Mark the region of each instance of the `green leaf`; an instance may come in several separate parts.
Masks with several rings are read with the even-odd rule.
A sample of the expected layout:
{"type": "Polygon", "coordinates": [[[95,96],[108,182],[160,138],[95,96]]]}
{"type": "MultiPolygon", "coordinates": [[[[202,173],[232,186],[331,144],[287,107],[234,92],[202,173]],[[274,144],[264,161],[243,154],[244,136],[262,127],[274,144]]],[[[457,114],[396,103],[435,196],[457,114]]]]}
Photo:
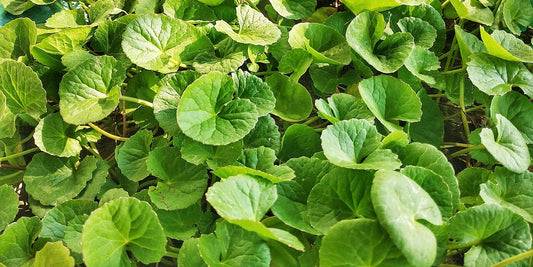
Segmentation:
{"type": "Polygon", "coordinates": [[[531,203],[533,203],[533,195],[531,189],[533,186],[533,173],[527,171],[519,174],[500,167],[496,167],[494,178],[480,185],[480,195],[485,203],[490,204],[496,204],[509,209],[521,216],[528,222],[533,222],[533,211],[531,203]]]}
{"type": "Polygon", "coordinates": [[[500,58],[511,61],[533,63],[533,48],[526,44],[521,40],[517,38],[513,35],[502,30],[496,30],[490,35],[485,31],[483,27],[480,28],[481,37],[486,48],[489,54],[493,55],[500,58]]]}
{"type": "Polygon", "coordinates": [[[359,85],[359,91],[363,100],[368,106],[377,119],[391,131],[403,129],[400,126],[391,122],[399,120],[410,122],[415,122],[420,121],[422,113],[421,107],[422,105],[420,100],[410,86],[402,81],[390,76],[380,75],[362,81],[359,85]]]}
{"type": "Polygon", "coordinates": [[[216,71],[225,73],[236,72],[239,67],[244,63],[247,58],[247,52],[249,46],[235,42],[232,38],[227,37],[215,45],[216,52],[214,51],[210,52],[206,52],[199,54],[194,58],[194,62],[192,64],[195,70],[201,73],[208,73],[216,71]]]}
{"type": "Polygon", "coordinates": [[[269,249],[265,241],[262,240],[260,236],[252,232],[249,232],[237,226],[231,224],[225,221],[217,222],[216,230],[214,234],[204,235],[199,238],[198,247],[203,260],[210,266],[248,266],[269,267],[271,258],[269,249]]]}
{"type": "Polygon", "coordinates": [[[258,77],[248,72],[244,72],[239,69],[237,73],[232,74],[232,78],[235,84],[236,90],[235,96],[241,99],[247,99],[256,105],[258,116],[264,116],[268,114],[273,110],[275,106],[276,100],[273,93],[268,84],[264,82],[258,77]]]}
{"type": "Polygon", "coordinates": [[[344,120],[348,120],[353,118],[360,119],[364,119],[373,122],[374,118],[373,114],[369,111],[362,99],[353,96],[348,94],[342,93],[337,94],[333,94],[331,97],[327,98],[327,103],[324,99],[319,99],[315,100],[315,105],[318,111],[318,115],[323,118],[326,119],[332,123],[335,123],[344,120]]]}
{"type": "Polygon", "coordinates": [[[211,21],[216,19],[215,13],[212,9],[205,5],[197,1],[179,0],[172,0],[170,1],[166,1],[163,5],[163,9],[165,14],[171,17],[184,20],[205,21],[211,21]]]}
{"type": "Polygon", "coordinates": [[[178,19],[173,19],[165,15],[148,14],[138,18],[129,24],[123,34],[122,47],[128,58],[135,64],[147,69],[166,73],[175,72],[181,63],[191,60],[199,53],[213,50],[212,45],[207,37],[192,25],[178,19]]]}
{"type": "Polygon", "coordinates": [[[455,32],[455,36],[459,46],[463,62],[469,62],[469,56],[474,53],[488,53],[483,43],[474,35],[463,30],[459,25],[454,26],[455,32]]]}
{"type": "Polygon", "coordinates": [[[93,27],[85,26],[87,27],[82,27],[62,30],[43,39],[37,44],[31,47],[31,53],[35,59],[41,63],[54,69],[61,70],[65,67],[61,64],[61,57],[70,52],[83,49],[83,45],[87,42],[90,37],[90,35],[93,31],[93,27]]]}
{"type": "Polygon", "coordinates": [[[371,197],[374,208],[381,225],[386,229],[395,245],[400,249],[407,259],[410,264],[416,266],[430,266],[434,261],[436,256],[437,248],[436,238],[432,231],[418,220],[424,220],[433,225],[441,225],[443,221],[438,207],[427,192],[412,180],[402,174],[392,171],[378,171],[375,175],[371,191],[371,197]]]}
{"type": "Polygon", "coordinates": [[[237,20],[239,25],[238,32],[235,32],[230,24],[223,20],[217,20],[215,27],[217,31],[224,33],[231,37],[234,41],[241,43],[259,45],[263,46],[275,43],[281,36],[281,32],[275,24],[271,22],[260,12],[247,5],[240,5],[236,7],[237,20]]]}
{"type": "Polygon", "coordinates": [[[235,163],[241,153],[242,149],[242,142],[240,141],[226,145],[220,146],[216,146],[206,145],[188,138],[185,138],[181,150],[182,158],[189,162],[197,165],[202,164],[206,162],[208,166],[212,169],[216,169],[217,168],[235,163]]]}
{"type": "Polygon", "coordinates": [[[370,11],[359,14],[349,25],[346,34],[346,38],[350,46],[367,62],[379,71],[386,73],[391,73],[397,71],[404,63],[410,54],[414,47],[414,43],[412,35],[408,33],[396,33],[388,36],[382,41],[380,41],[386,25],[383,15],[376,12],[370,11]]]}
{"type": "Polygon", "coordinates": [[[305,50],[300,48],[290,50],[290,51],[282,57],[279,63],[278,68],[280,73],[285,74],[295,72],[294,77],[297,77],[298,79],[306,72],[313,60],[312,55],[305,50]]]}
{"type": "Polygon", "coordinates": [[[199,250],[199,238],[192,238],[184,241],[182,245],[179,252],[177,261],[179,266],[188,266],[207,267],[207,266],[202,257],[199,250]]]}
{"type": "Polygon", "coordinates": [[[149,154],[147,161],[148,168],[152,174],[162,180],[158,182],[157,187],[150,187],[149,191],[150,199],[158,208],[166,210],[173,210],[186,208],[197,202],[203,195],[207,186],[208,177],[204,166],[191,164],[181,158],[179,148],[162,147],[156,149],[149,154]]]}
{"type": "Polygon", "coordinates": [[[223,178],[227,178],[232,176],[241,175],[248,175],[260,178],[264,178],[272,183],[277,183],[284,182],[290,180],[294,177],[294,172],[289,167],[285,166],[273,166],[265,170],[257,170],[249,167],[243,166],[224,166],[216,169],[213,173],[219,177],[223,178]]]}
{"type": "Polygon", "coordinates": [[[157,216],[148,203],[140,201],[134,198],[121,198],[109,202],[92,213],[91,214],[84,225],[82,236],[82,246],[84,258],[84,262],[89,266],[123,266],[132,264],[127,254],[129,252],[139,261],[146,264],[160,261],[165,253],[165,248],[167,241],[162,227],[158,220],[157,216]]]}
{"type": "Polygon", "coordinates": [[[430,23],[419,18],[413,17],[407,17],[401,19],[397,22],[398,26],[402,32],[410,33],[414,39],[414,44],[419,47],[430,48],[432,47],[437,37],[437,31],[430,23]]]}
{"type": "Polygon", "coordinates": [[[120,63],[113,58],[108,56],[103,56],[90,59],[83,64],[77,66],[65,74],[60,84],[59,92],[60,100],[60,112],[65,122],[78,125],[100,120],[106,117],[117,107],[120,94],[120,87],[126,76],[126,72],[120,63]]]}
{"type": "Polygon", "coordinates": [[[409,135],[413,141],[431,144],[436,147],[440,147],[443,141],[444,137],[444,119],[441,111],[439,107],[427,94],[426,90],[420,90],[417,94],[420,99],[422,103],[422,114],[420,122],[410,123],[408,128],[409,130],[409,135]]]}
{"type": "Polygon", "coordinates": [[[249,231],[255,232],[265,239],[274,239],[298,250],[303,250],[303,246],[297,238],[291,234],[282,230],[274,228],[268,228],[259,222],[276,200],[277,196],[275,185],[266,180],[246,175],[236,175],[218,182],[209,188],[206,194],[207,201],[210,203],[220,216],[230,222],[238,225],[249,231]]]}
{"type": "Polygon", "coordinates": [[[530,123],[533,119],[533,105],[528,98],[517,92],[511,91],[502,96],[495,96],[491,103],[490,111],[491,117],[496,117],[497,113],[507,118],[521,133],[527,144],[533,144],[533,125],[530,123]]]}
{"type": "Polygon", "coordinates": [[[86,25],[87,23],[83,9],[76,9],[72,10],[63,10],[59,12],[55,13],[49,18],[46,21],[45,26],[52,28],[74,28],[86,25]]]}
{"type": "Polygon", "coordinates": [[[275,123],[275,121],[270,115],[266,115],[268,116],[259,117],[258,122],[248,135],[245,136],[243,140],[244,144],[244,148],[252,148],[264,146],[272,149],[279,152],[280,146],[280,135],[278,127],[275,123]]]}
{"type": "Polygon", "coordinates": [[[189,239],[195,235],[198,230],[196,226],[199,222],[202,215],[202,210],[199,204],[195,204],[187,208],[179,210],[168,211],[164,210],[157,210],[156,212],[158,216],[160,222],[164,229],[166,236],[174,239],[181,240],[185,240],[189,239]]]}
{"type": "Polygon", "coordinates": [[[64,157],[71,157],[79,155],[82,148],[78,140],[72,138],[75,130],[75,126],[65,123],[59,113],[54,113],[47,116],[41,120],[35,129],[34,139],[36,144],[42,151],[55,156],[64,157]]]}
{"type": "Polygon", "coordinates": [[[392,0],[387,0],[376,2],[372,1],[356,0],[346,0],[342,2],[355,14],[358,14],[365,11],[382,11],[390,9],[400,5],[400,1],[392,0]]]}
{"type": "Polygon", "coordinates": [[[490,95],[502,95],[512,90],[512,87],[519,87],[529,96],[533,96],[533,75],[523,64],[504,60],[487,54],[476,53],[471,55],[471,60],[468,64],[467,70],[470,78],[473,84],[482,91],[490,95]]]}
{"type": "Polygon", "coordinates": [[[2,199],[4,204],[0,210],[0,230],[3,230],[9,223],[13,222],[18,212],[19,201],[19,197],[12,185],[2,185],[0,188],[0,199],[2,199]]]}
{"type": "Polygon", "coordinates": [[[4,61],[0,61],[0,92],[2,92],[5,97],[6,110],[13,115],[26,114],[36,118],[46,112],[46,93],[38,76],[32,69],[23,63],[10,60],[6,60],[4,61]]]}
{"type": "Polygon", "coordinates": [[[13,15],[19,15],[21,14],[35,5],[30,1],[26,0],[2,0],[0,3],[3,7],[3,9],[13,15]]]}
{"type": "Polygon", "coordinates": [[[519,216],[514,213],[510,210],[493,204],[485,204],[483,205],[474,207],[458,213],[450,221],[448,227],[450,237],[456,240],[459,245],[471,245],[472,247],[465,253],[464,258],[465,265],[472,266],[489,266],[522,252],[528,251],[531,247],[532,240],[530,230],[528,224],[519,216]]]}
{"type": "Polygon", "coordinates": [[[74,239],[66,235],[73,236],[72,227],[77,224],[83,224],[87,218],[83,216],[87,216],[91,214],[90,213],[98,208],[98,204],[91,200],[85,200],[78,199],[74,200],[71,200],[58,205],[47,212],[42,221],[43,226],[38,236],[48,238],[52,241],[65,241],[68,247],[77,252],[81,253],[81,230],[77,231],[79,236],[74,239]]]}
{"type": "Polygon", "coordinates": [[[191,71],[185,71],[183,72],[179,72],[167,75],[161,81],[161,85],[153,100],[154,110],[154,114],[161,127],[168,133],[174,136],[180,135],[181,131],[177,123],[177,107],[181,98],[180,96],[188,85],[201,76],[199,73],[191,71]]]}
{"type": "Polygon", "coordinates": [[[87,157],[76,166],[77,158],[65,158],[55,157],[45,153],[41,153],[34,155],[32,160],[28,165],[24,176],[24,180],[27,192],[33,197],[45,205],[56,205],[67,201],[77,196],[85,187],[87,182],[92,179],[92,173],[97,167],[98,159],[91,157],[87,157]]]}
{"type": "Polygon", "coordinates": [[[311,225],[321,233],[327,233],[332,226],[345,219],[352,219],[356,217],[375,218],[375,214],[370,199],[370,192],[374,176],[373,172],[358,170],[352,170],[341,168],[334,168],[325,175],[320,181],[310,192],[307,201],[308,215],[311,225]]]}
{"type": "Polygon", "coordinates": [[[405,67],[415,76],[429,85],[435,85],[437,81],[435,76],[440,75],[437,71],[440,67],[440,63],[437,56],[426,48],[420,46],[416,46],[409,56],[405,62],[405,67]]]}
{"type": "Polygon", "coordinates": [[[286,18],[295,20],[304,19],[310,16],[316,8],[317,2],[316,0],[305,0],[301,1],[295,0],[270,0],[269,2],[279,15],[286,18]]]}
{"type": "Polygon", "coordinates": [[[435,147],[429,144],[417,143],[412,143],[394,151],[398,154],[403,166],[419,166],[430,170],[442,176],[452,194],[453,210],[457,209],[459,205],[459,195],[460,197],[458,182],[455,176],[455,172],[452,166],[448,161],[445,155],[435,147]]]}
{"type": "Polygon", "coordinates": [[[152,141],[152,132],[145,130],[139,131],[121,146],[117,147],[115,156],[118,166],[124,175],[130,180],[137,182],[147,177],[150,173],[146,162],[148,158],[150,150],[150,145],[152,141]]]}
{"type": "Polygon", "coordinates": [[[27,18],[18,18],[4,25],[0,29],[0,36],[4,36],[0,41],[0,58],[17,60],[21,56],[30,56],[30,47],[36,43],[37,33],[35,22],[27,18]]]}
{"type": "Polygon", "coordinates": [[[508,29],[513,33],[517,35],[520,35],[522,31],[530,25],[533,20],[533,3],[527,1],[511,0],[506,0],[503,4],[503,20],[508,29]]]}
{"type": "Polygon", "coordinates": [[[74,266],[75,264],[74,258],[70,256],[70,252],[68,248],[64,246],[61,242],[55,242],[53,243],[47,242],[41,250],[36,253],[35,257],[34,266],[37,267],[55,266],[62,267],[67,267],[74,266]]]}
{"type": "Polygon", "coordinates": [[[98,26],[91,41],[91,46],[95,51],[113,55],[123,55],[119,57],[124,58],[122,47],[122,37],[125,30],[128,24],[138,17],[138,15],[127,15],[115,20],[111,21],[107,21],[100,24],[98,26]]]}
{"type": "Polygon", "coordinates": [[[517,128],[506,118],[500,114],[496,114],[495,121],[496,119],[496,127],[498,134],[496,139],[493,131],[487,128],[483,129],[480,134],[481,142],[494,158],[504,165],[505,167],[514,172],[519,173],[526,171],[530,164],[530,155],[525,141],[517,128]]]}
{"type": "Polygon", "coordinates": [[[22,217],[15,222],[7,226],[0,237],[0,263],[5,264],[5,266],[19,266],[28,267],[34,265],[34,251],[32,247],[33,242],[37,239],[38,234],[41,228],[42,224],[38,217],[22,217]]]}
{"type": "Polygon", "coordinates": [[[291,81],[289,77],[275,72],[274,74],[266,78],[265,80],[269,85],[273,92],[276,99],[276,104],[272,114],[276,115],[284,120],[292,122],[300,121],[306,119],[312,111],[313,105],[311,96],[305,87],[298,83],[291,81]]]}
{"type": "Polygon", "coordinates": [[[292,158],[296,158],[302,156],[311,157],[313,154],[322,150],[321,147],[320,135],[312,128],[306,125],[302,124],[294,124],[287,128],[283,136],[280,152],[279,152],[278,156],[281,161],[286,161],[292,158]]]}
{"type": "Polygon", "coordinates": [[[459,187],[461,195],[461,202],[468,204],[476,204],[481,203],[481,199],[479,195],[480,191],[480,185],[488,181],[494,175],[491,171],[483,168],[475,167],[470,167],[472,168],[467,168],[460,172],[457,177],[459,183],[459,187]]]}
{"type": "Polygon", "coordinates": [[[476,22],[487,25],[492,25],[494,21],[494,16],[491,10],[480,3],[479,0],[450,0],[451,3],[455,9],[460,18],[468,19],[468,20],[476,22]]]}
{"type": "Polygon", "coordinates": [[[377,221],[366,219],[358,219],[354,220],[343,220],[332,227],[322,240],[320,248],[320,266],[407,266],[408,263],[402,253],[394,244],[385,230],[380,225],[377,221]]]}
{"type": "Polygon", "coordinates": [[[297,229],[313,234],[318,234],[319,232],[311,226],[307,205],[307,201],[309,194],[314,186],[332,169],[332,165],[326,161],[313,158],[301,157],[289,160],[286,164],[295,171],[296,177],[292,180],[277,184],[277,189],[278,197],[272,208],[272,212],[282,221],[286,224],[297,229]]]}
{"type": "Polygon", "coordinates": [[[214,6],[216,6],[223,3],[225,1],[223,0],[198,0],[198,1],[207,5],[214,6]]]}
{"type": "Polygon", "coordinates": [[[402,163],[396,158],[398,157],[389,150],[383,149],[378,149],[382,137],[377,131],[375,127],[365,120],[356,119],[346,120],[327,127],[323,132],[321,137],[324,154],[329,161],[337,166],[354,169],[396,169],[400,167],[402,163]]]}
{"type": "Polygon", "coordinates": [[[453,208],[452,194],[448,186],[442,177],[438,174],[428,169],[422,167],[416,166],[407,166],[401,170],[402,174],[410,178],[426,191],[437,205],[444,221],[446,221],[453,215],[455,211],[453,208]]]}
{"type": "Polygon", "coordinates": [[[187,87],[178,106],[177,115],[178,123],[184,134],[193,139],[202,143],[210,145],[224,145],[235,142],[241,139],[252,130],[257,121],[257,109],[255,105],[247,99],[232,99],[235,89],[232,79],[224,74],[215,72],[203,76],[199,78],[187,87]]]}
{"type": "Polygon", "coordinates": [[[348,65],[351,61],[351,57],[347,56],[350,52],[350,47],[343,36],[332,28],[326,25],[317,23],[298,23],[293,27],[289,33],[289,37],[288,41],[291,47],[294,49],[298,48],[307,50],[313,57],[313,61],[316,63],[325,63],[339,65],[348,65]]]}

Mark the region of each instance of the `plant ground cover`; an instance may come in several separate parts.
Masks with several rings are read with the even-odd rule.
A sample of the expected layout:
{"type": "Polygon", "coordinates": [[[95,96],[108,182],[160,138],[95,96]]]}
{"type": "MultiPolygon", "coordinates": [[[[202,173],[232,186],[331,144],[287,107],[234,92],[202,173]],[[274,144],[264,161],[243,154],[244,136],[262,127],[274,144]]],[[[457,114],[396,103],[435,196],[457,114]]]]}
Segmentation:
{"type": "Polygon", "coordinates": [[[342,1],[302,0],[102,0],[96,1],[0,0],[0,83],[0,231],[0,266],[229,266],[532,266],[533,176],[530,170],[533,142],[533,47],[533,1],[527,0],[346,0],[342,1]]]}

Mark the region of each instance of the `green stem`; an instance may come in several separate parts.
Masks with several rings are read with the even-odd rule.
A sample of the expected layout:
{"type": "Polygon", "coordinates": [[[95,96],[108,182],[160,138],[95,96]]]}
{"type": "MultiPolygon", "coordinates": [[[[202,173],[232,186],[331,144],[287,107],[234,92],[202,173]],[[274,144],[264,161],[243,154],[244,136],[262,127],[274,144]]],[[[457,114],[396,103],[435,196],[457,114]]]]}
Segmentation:
{"type": "Polygon", "coordinates": [[[0,177],[0,184],[14,184],[20,181],[22,177],[19,177],[20,175],[24,173],[24,171],[19,171],[14,173],[0,177]]]}
{"type": "Polygon", "coordinates": [[[460,94],[459,98],[461,110],[461,117],[465,134],[465,135],[467,138],[470,134],[470,129],[469,131],[468,121],[466,115],[466,111],[464,101],[464,79],[461,79],[460,84],[460,94]]]}
{"type": "Polygon", "coordinates": [[[450,0],[447,0],[443,2],[441,6],[442,6],[443,10],[450,2],[450,0]]]}
{"type": "Polygon", "coordinates": [[[471,241],[473,242],[468,242],[463,244],[452,242],[448,243],[446,247],[448,251],[449,250],[453,250],[467,248],[471,247],[478,244],[480,242],[476,241],[471,241]]]}
{"type": "Polygon", "coordinates": [[[0,157],[0,162],[1,162],[17,158],[31,153],[39,151],[39,148],[35,147],[37,148],[34,148],[24,151],[14,154],[4,157],[0,157]]]}
{"type": "Polygon", "coordinates": [[[111,139],[119,141],[126,141],[130,139],[128,138],[122,137],[114,135],[110,133],[109,133],[102,129],[90,122],[89,121],[88,125],[95,130],[105,136],[111,139]]]}
{"type": "Polygon", "coordinates": [[[494,267],[499,267],[506,266],[513,263],[517,262],[521,260],[529,258],[533,256],[533,250],[528,250],[530,251],[527,251],[509,258],[508,258],[493,265],[491,266],[494,267]]]}
{"type": "Polygon", "coordinates": [[[27,142],[33,138],[34,132],[34,131],[31,133],[26,137],[20,141],[20,144],[23,144],[27,142]]]}
{"type": "Polygon", "coordinates": [[[311,118],[302,124],[306,125],[309,125],[318,120],[320,118],[317,116],[313,116],[315,117],[311,117],[311,118]]]}
{"type": "Polygon", "coordinates": [[[473,151],[485,149],[484,145],[480,144],[479,145],[473,146],[463,149],[451,154],[450,157],[452,158],[457,157],[463,154],[473,151]]]}
{"type": "Polygon", "coordinates": [[[428,95],[429,97],[434,98],[446,97],[446,94],[442,93],[444,94],[432,94],[428,95]]]}
{"type": "Polygon", "coordinates": [[[178,258],[178,254],[177,253],[169,252],[167,251],[165,254],[166,257],[177,258],[178,258]]]}
{"type": "Polygon", "coordinates": [[[17,170],[26,170],[26,168],[24,167],[14,166],[10,165],[0,164],[0,168],[3,168],[17,170]]]}
{"type": "MultiPolygon", "coordinates": [[[[464,112],[468,113],[469,112],[470,112],[484,108],[485,108],[485,105],[480,105],[471,108],[465,109],[464,112]]],[[[457,116],[461,114],[463,111],[461,111],[456,113],[455,113],[444,118],[444,120],[448,120],[452,119],[457,116]]]]}
{"type": "Polygon", "coordinates": [[[150,180],[146,181],[139,185],[139,188],[144,189],[142,188],[146,188],[152,185],[156,185],[158,181],[155,178],[154,180],[150,180]]]}
{"type": "Polygon", "coordinates": [[[59,10],[65,10],[65,8],[57,1],[53,3],[61,9],[59,10]]]}
{"type": "Polygon", "coordinates": [[[179,253],[180,249],[172,246],[168,246],[167,248],[167,252],[168,251],[176,253],[179,253]]]}
{"type": "Polygon", "coordinates": [[[456,147],[464,147],[466,148],[471,147],[474,145],[462,143],[450,142],[443,142],[443,145],[451,146],[456,147]]]}
{"type": "Polygon", "coordinates": [[[457,69],[448,71],[441,72],[441,74],[445,75],[447,74],[451,74],[460,73],[465,71],[465,68],[459,68],[461,69],[457,69]]]}
{"type": "Polygon", "coordinates": [[[122,100],[135,103],[146,106],[152,108],[154,108],[153,103],[140,99],[135,98],[127,96],[120,96],[119,100],[122,100]]]}
{"type": "Polygon", "coordinates": [[[245,0],[246,2],[246,3],[259,12],[261,12],[257,6],[250,0],[245,0]]]}
{"type": "Polygon", "coordinates": [[[259,76],[264,76],[268,75],[273,74],[276,72],[274,71],[266,71],[262,72],[259,72],[253,73],[254,75],[259,76]]]}

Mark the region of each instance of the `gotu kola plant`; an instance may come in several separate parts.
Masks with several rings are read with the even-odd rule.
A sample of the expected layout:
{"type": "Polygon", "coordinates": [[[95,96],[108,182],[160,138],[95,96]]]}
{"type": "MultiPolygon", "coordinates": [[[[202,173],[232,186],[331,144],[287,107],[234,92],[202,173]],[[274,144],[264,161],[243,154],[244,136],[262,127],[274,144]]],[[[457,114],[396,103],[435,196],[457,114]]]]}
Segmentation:
{"type": "Polygon", "coordinates": [[[528,0],[434,0],[338,1],[294,0],[140,0],[110,1],[0,0],[4,10],[19,17],[0,27],[0,199],[0,264],[4,266],[129,266],[139,264],[165,266],[416,266],[451,265],[480,266],[531,266],[533,209],[533,176],[530,171],[532,143],[533,50],[531,46],[533,7],[528,0]],[[52,11],[44,24],[30,19],[34,5],[52,11]]]}

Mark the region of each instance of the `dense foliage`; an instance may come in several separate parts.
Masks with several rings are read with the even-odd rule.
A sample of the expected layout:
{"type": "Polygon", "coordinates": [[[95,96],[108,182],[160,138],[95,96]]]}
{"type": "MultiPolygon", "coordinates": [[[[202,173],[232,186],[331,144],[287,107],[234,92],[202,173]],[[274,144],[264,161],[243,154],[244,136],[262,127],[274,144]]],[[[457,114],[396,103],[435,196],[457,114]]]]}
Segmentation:
{"type": "Polygon", "coordinates": [[[161,266],[427,266],[445,264],[472,266],[532,265],[533,175],[530,170],[533,142],[533,50],[531,43],[533,20],[533,1],[527,0],[356,0],[330,1],[302,0],[83,0],[0,0],[9,21],[0,30],[0,266],[127,266],[156,263],[161,266]]]}

